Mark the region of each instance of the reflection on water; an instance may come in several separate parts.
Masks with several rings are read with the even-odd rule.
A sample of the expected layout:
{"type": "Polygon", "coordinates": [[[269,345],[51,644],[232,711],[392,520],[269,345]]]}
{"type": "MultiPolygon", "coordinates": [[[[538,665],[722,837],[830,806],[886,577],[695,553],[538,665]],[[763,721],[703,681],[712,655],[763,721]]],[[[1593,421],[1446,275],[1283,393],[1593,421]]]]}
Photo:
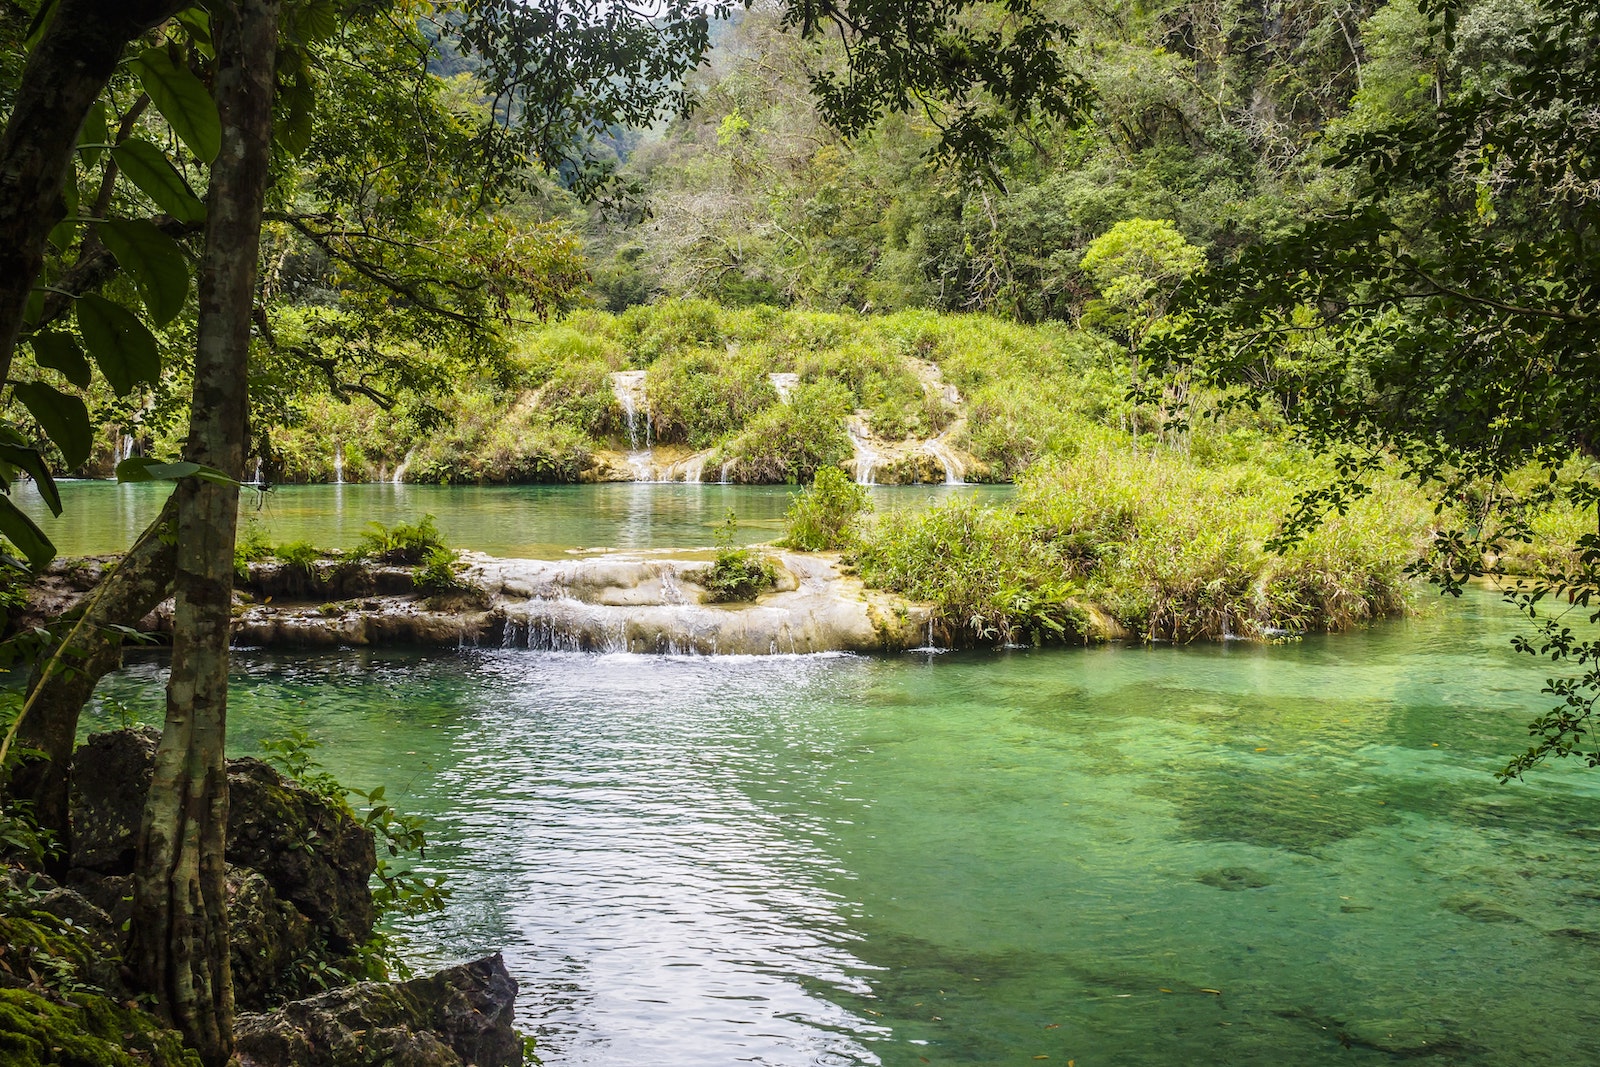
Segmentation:
{"type": "MultiPolygon", "coordinates": [[[[712,546],[716,528],[731,511],[737,516],[736,543],[770,541],[782,535],[792,487],[703,484],[614,483],[588,486],[449,487],[383,484],[281,486],[264,493],[246,489],[241,499],[240,528],[259,527],[275,545],[304,539],[322,548],[352,549],[369,522],[412,522],[431,512],[450,545],[510,558],[556,558],[574,548],[631,550],[712,546]]],[[[61,482],[64,514],[52,517],[31,482],[18,487],[13,499],[53,538],[63,556],[123,551],[159,511],[170,487],[160,483],[61,482]]],[[[959,493],[991,497],[1008,493],[1009,487],[882,487],[871,491],[878,508],[915,507],[959,493]]]]}
{"type": "MultiPolygon", "coordinates": [[[[698,659],[470,651],[448,656],[346,651],[298,660],[253,654],[239,660],[233,748],[299,724],[324,740],[328,766],[354,784],[382,783],[436,820],[439,845],[427,858],[457,889],[447,913],[401,924],[413,956],[431,964],[501,947],[523,987],[521,1021],[538,1030],[547,1064],[995,1064],[1074,1060],[1081,1065],[1438,1063],[1563,1065],[1594,1062],[1591,1035],[1600,1009],[1579,995],[1600,958],[1600,778],[1575,766],[1552,767],[1526,785],[1498,786],[1491,775],[1539,704],[1540,668],[1505,651],[1511,620],[1486,596],[1420,621],[1276,647],[1109,648],[985,656],[698,659]]],[[[146,663],[105,685],[156,718],[158,669],[146,663]]]]}

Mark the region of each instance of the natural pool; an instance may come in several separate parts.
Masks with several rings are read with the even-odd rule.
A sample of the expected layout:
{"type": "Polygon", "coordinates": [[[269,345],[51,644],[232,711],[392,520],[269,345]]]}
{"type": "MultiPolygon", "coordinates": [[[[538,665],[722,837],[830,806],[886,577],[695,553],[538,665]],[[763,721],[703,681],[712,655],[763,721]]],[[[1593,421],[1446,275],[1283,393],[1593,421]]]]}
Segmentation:
{"type": "MultiPolygon", "coordinates": [[[[1600,961],[1600,772],[1556,766],[1523,785],[1498,786],[1491,775],[1539,707],[1540,668],[1505,645],[1516,621],[1487,594],[1413,621],[1277,646],[1114,647],[982,655],[701,659],[473,650],[424,657],[399,651],[238,656],[231,742],[238,753],[298,725],[323,741],[323,762],[349,784],[376,785],[436,822],[426,866],[448,874],[456,892],[447,913],[402,924],[414,957],[432,963],[502,948],[524,990],[519,1009],[550,1065],[926,1064],[1231,1065],[1591,1063],[1599,1009],[1584,992],[1600,961]]],[[[159,664],[147,661],[101,686],[150,722],[160,718],[159,664]]],[[[122,714],[100,705],[94,721],[111,725],[122,714]]]]}
{"type": "MultiPolygon", "coordinates": [[[[451,545],[511,558],[554,558],[578,548],[628,550],[703,547],[715,544],[716,529],[732,510],[738,518],[733,540],[739,544],[780,538],[793,487],[668,483],[459,487],[381,484],[279,486],[265,493],[246,488],[241,499],[241,531],[259,528],[275,545],[304,539],[321,548],[352,549],[371,520],[390,525],[432,514],[451,545]]],[[[62,481],[63,516],[53,517],[29,482],[12,495],[67,556],[123,551],[158,513],[171,487],[160,483],[118,484],[104,481],[62,481]]],[[[1009,486],[931,486],[873,487],[871,493],[877,508],[918,507],[953,494],[1006,495],[1009,486]]]]}

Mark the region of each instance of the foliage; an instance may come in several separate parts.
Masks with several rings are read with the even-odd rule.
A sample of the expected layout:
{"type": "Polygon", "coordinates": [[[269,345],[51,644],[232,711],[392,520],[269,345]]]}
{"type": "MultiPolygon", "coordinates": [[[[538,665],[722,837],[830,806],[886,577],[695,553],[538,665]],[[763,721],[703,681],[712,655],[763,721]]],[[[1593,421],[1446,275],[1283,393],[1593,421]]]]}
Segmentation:
{"type": "MultiPolygon", "coordinates": [[[[38,826],[27,803],[12,800],[0,812],[0,864],[11,863],[35,869],[58,848],[50,832],[38,826]]],[[[10,882],[0,883],[0,891],[9,890],[10,882]]],[[[0,867],[0,878],[5,873],[0,867]]]]}
{"type": "Polygon", "coordinates": [[[935,619],[948,640],[1039,643],[1084,635],[1084,628],[1073,598],[1080,589],[1055,558],[1050,546],[1029,536],[1027,525],[1019,514],[980,506],[972,497],[959,497],[921,512],[893,511],[882,514],[862,538],[857,557],[862,579],[870,586],[887,589],[933,604],[935,619]]]}
{"type": "Polygon", "coordinates": [[[989,509],[963,497],[921,513],[890,512],[863,533],[857,558],[864,581],[933,603],[940,625],[968,640],[1036,642],[1089,636],[1087,612],[1092,605],[1119,627],[1145,638],[1177,641],[1341,629],[1403,610],[1407,602],[1406,563],[1420,557],[1431,517],[1425,500],[1389,479],[1378,494],[1281,557],[1266,548],[1307,469],[1275,474],[1259,459],[1203,466],[1175,451],[1134,457],[1101,432],[1073,457],[1046,460],[1022,478],[1014,505],[989,509]]]}
{"type": "Polygon", "coordinates": [[[786,518],[787,532],[784,542],[787,546],[810,552],[847,548],[853,543],[855,525],[861,517],[872,510],[871,500],[864,488],[856,484],[838,467],[823,467],[817,471],[811,485],[792,495],[786,518]]]}
{"type": "Polygon", "coordinates": [[[851,455],[851,446],[842,424],[849,407],[849,394],[835,382],[826,381],[798,386],[787,404],[773,405],[748,423],[743,433],[719,447],[718,460],[728,466],[730,481],[745,483],[778,483],[801,484],[811,481],[822,467],[842,465],[851,455]]]}
{"type": "Polygon", "coordinates": [[[314,574],[315,564],[329,554],[307,541],[300,540],[279,545],[274,548],[273,555],[285,566],[309,576],[314,574]]]}
{"type": "Polygon", "coordinates": [[[732,540],[737,527],[736,515],[731,510],[724,523],[719,526],[717,533],[718,548],[714,562],[696,575],[695,580],[708,591],[711,603],[751,602],[776,583],[776,571],[772,563],[759,550],[746,547],[734,547],[732,540]]]}
{"type": "Polygon", "coordinates": [[[250,524],[236,539],[234,550],[234,573],[241,582],[248,578],[248,564],[269,558],[275,553],[264,529],[258,525],[250,524]]]}
{"type": "Polygon", "coordinates": [[[260,744],[267,761],[282,772],[290,781],[350,811],[349,796],[366,801],[367,812],[357,815],[363,825],[374,833],[383,852],[374,875],[373,901],[378,915],[396,914],[411,915],[442,910],[450,892],[440,876],[427,876],[415,870],[410,857],[424,858],[427,844],[425,819],[399,811],[387,799],[383,785],[366,792],[345,786],[326,771],[314,754],[321,743],[301,728],[293,728],[280,737],[263,740],[260,744]]]}
{"type": "Polygon", "coordinates": [[[260,744],[264,760],[300,787],[324,799],[343,805],[347,790],[330,774],[322,769],[322,765],[313,754],[321,743],[302,728],[294,727],[281,736],[263,739],[260,744]]]}
{"type": "Polygon", "coordinates": [[[414,524],[398,523],[388,528],[376,521],[368,522],[368,528],[360,537],[356,551],[356,556],[387,564],[420,564],[446,546],[432,514],[425,514],[414,524]]]}
{"type": "Polygon", "coordinates": [[[1455,514],[1420,569],[1453,594],[1471,577],[1504,575],[1502,559],[1541,557],[1552,563],[1507,596],[1533,623],[1533,635],[1515,642],[1525,652],[1548,656],[1573,672],[1546,683],[1561,705],[1531,724],[1532,747],[1509,762],[1501,776],[1517,776],[1550,756],[1577,754],[1600,766],[1600,750],[1586,740],[1600,686],[1593,647],[1566,622],[1567,606],[1586,614],[1600,593],[1599,542],[1584,532],[1572,553],[1517,551],[1534,542],[1536,515],[1558,500],[1582,513],[1600,503],[1594,484],[1600,310],[1596,310],[1600,160],[1595,151],[1600,24],[1592,5],[1571,0],[1539,0],[1498,17],[1478,5],[1426,5],[1415,41],[1439,74],[1432,106],[1359,113],[1333,140],[1332,163],[1351,176],[1349,202],[1297,226],[1276,242],[1248,248],[1235,264],[1201,281],[1189,297],[1193,327],[1173,339],[1173,350],[1199,349],[1197,369],[1217,385],[1247,390],[1246,402],[1277,405],[1309,445],[1336,457],[1337,475],[1304,494],[1283,540],[1286,545],[1367,492],[1371,473],[1396,456],[1404,473],[1455,514]]]}
{"type": "Polygon", "coordinates": [[[552,424],[545,415],[521,402],[509,402],[488,392],[459,396],[454,407],[454,424],[431,435],[418,446],[410,458],[407,480],[445,484],[493,484],[537,482],[576,482],[588,464],[594,444],[580,429],[564,424],[552,424]]]}
{"type": "Polygon", "coordinates": [[[1130,349],[1137,349],[1144,336],[1164,316],[1180,285],[1205,265],[1203,250],[1189,244],[1171,221],[1134,218],[1120,221],[1086,247],[1079,265],[1100,290],[1103,302],[1117,315],[1119,331],[1126,335],[1130,349]]]}
{"type": "Polygon", "coordinates": [[[742,430],[753,416],[776,401],[776,393],[768,379],[765,362],[742,355],[730,357],[719,351],[700,348],[687,348],[663,354],[651,365],[645,385],[654,440],[661,443],[682,442],[694,448],[706,448],[729,433],[742,430]]]}
{"type": "Polygon", "coordinates": [[[417,590],[428,595],[436,595],[470,589],[472,585],[460,577],[461,566],[458,552],[439,545],[428,550],[413,573],[417,590]]]}

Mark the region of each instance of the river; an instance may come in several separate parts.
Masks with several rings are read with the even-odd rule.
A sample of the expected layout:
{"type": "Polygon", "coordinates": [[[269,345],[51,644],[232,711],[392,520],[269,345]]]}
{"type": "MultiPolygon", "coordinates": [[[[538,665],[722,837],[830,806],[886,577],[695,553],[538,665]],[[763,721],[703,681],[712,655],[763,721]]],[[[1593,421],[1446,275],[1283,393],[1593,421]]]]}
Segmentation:
{"type": "MultiPolygon", "coordinates": [[[[685,658],[469,649],[427,656],[399,650],[237,655],[230,746],[241,754],[295,726],[321,740],[323,763],[350,785],[386,784],[390,800],[431,817],[435,842],[423,865],[455,887],[447,912],[399,922],[407,953],[421,966],[501,949],[523,989],[518,1013],[553,1065],[978,1065],[1381,1064],[1404,1058],[1454,1065],[1591,1064],[1598,1009],[1583,992],[1600,963],[1600,773],[1565,764],[1502,787],[1491,776],[1541,707],[1539,665],[1507,649],[1517,618],[1478,591],[1415,619],[1287,643],[1099,648],[947,655],[685,658]]],[[[102,684],[90,725],[160,720],[160,662],[146,658],[102,684]]],[[[626,522],[591,539],[622,544],[626,522]]],[[[681,522],[704,542],[706,514],[681,522]]]]}
{"type": "MultiPolygon", "coordinates": [[[[670,483],[464,487],[378,483],[283,486],[264,492],[246,488],[241,499],[240,534],[258,529],[277,545],[302,540],[327,549],[353,549],[370,522],[413,522],[431,513],[449,544],[507,558],[558,558],[576,549],[641,550],[708,546],[731,510],[737,516],[732,543],[752,543],[781,537],[793,487],[670,483]]],[[[63,556],[121,552],[156,515],[171,488],[169,483],[122,484],[84,480],[59,482],[64,509],[61,517],[52,516],[31,483],[20,484],[12,497],[54,541],[63,556]]],[[[880,509],[921,506],[957,493],[992,498],[1012,493],[1010,486],[927,486],[870,487],[868,493],[880,509]]]]}

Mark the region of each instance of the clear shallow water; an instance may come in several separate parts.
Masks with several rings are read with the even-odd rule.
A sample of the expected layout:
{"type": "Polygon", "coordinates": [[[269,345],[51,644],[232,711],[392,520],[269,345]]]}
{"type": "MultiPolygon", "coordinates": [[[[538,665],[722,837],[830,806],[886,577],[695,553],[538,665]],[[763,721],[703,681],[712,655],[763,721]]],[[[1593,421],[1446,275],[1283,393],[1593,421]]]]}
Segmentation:
{"type": "MultiPolygon", "coordinates": [[[[447,913],[404,924],[413,955],[430,964],[501,948],[524,990],[519,1009],[549,1065],[916,1064],[1255,1065],[1379,1064],[1432,1040],[1435,1064],[1590,1064],[1600,1008],[1581,992],[1600,964],[1600,774],[1565,765],[1504,788],[1491,775],[1538,706],[1539,667],[1506,651],[1512,620],[1486,595],[1426,619],[1275,647],[1103,648],[984,656],[683,659],[473,650],[423,657],[393,652],[238,656],[232,743],[237,752],[295,725],[324,740],[323,762],[351,784],[379,784],[437,822],[427,867],[448,873],[457,893],[447,913]]],[[[159,718],[159,668],[150,662],[102,686],[152,722],[159,718]]]]}
{"type": "MultiPolygon", "coordinates": [[[[732,509],[739,521],[734,540],[745,544],[781,537],[792,487],[701,484],[611,483],[598,485],[459,487],[378,484],[283,486],[264,493],[245,490],[241,506],[242,530],[258,525],[274,544],[305,540],[324,548],[352,549],[371,520],[391,525],[433,514],[450,545],[510,558],[555,558],[574,548],[646,549],[713,546],[717,527],[732,509]]],[[[54,518],[30,483],[19,488],[13,498],[52,538],[63,556],[122,552],[159,511],[171,487],[165,485],[80,481],[61,483],[63,516],[54,518]]],[[[954,493],[1005,494],[1008,487],[875,487],[871,491],[878,508],[923,506],[954,493]]]]}

